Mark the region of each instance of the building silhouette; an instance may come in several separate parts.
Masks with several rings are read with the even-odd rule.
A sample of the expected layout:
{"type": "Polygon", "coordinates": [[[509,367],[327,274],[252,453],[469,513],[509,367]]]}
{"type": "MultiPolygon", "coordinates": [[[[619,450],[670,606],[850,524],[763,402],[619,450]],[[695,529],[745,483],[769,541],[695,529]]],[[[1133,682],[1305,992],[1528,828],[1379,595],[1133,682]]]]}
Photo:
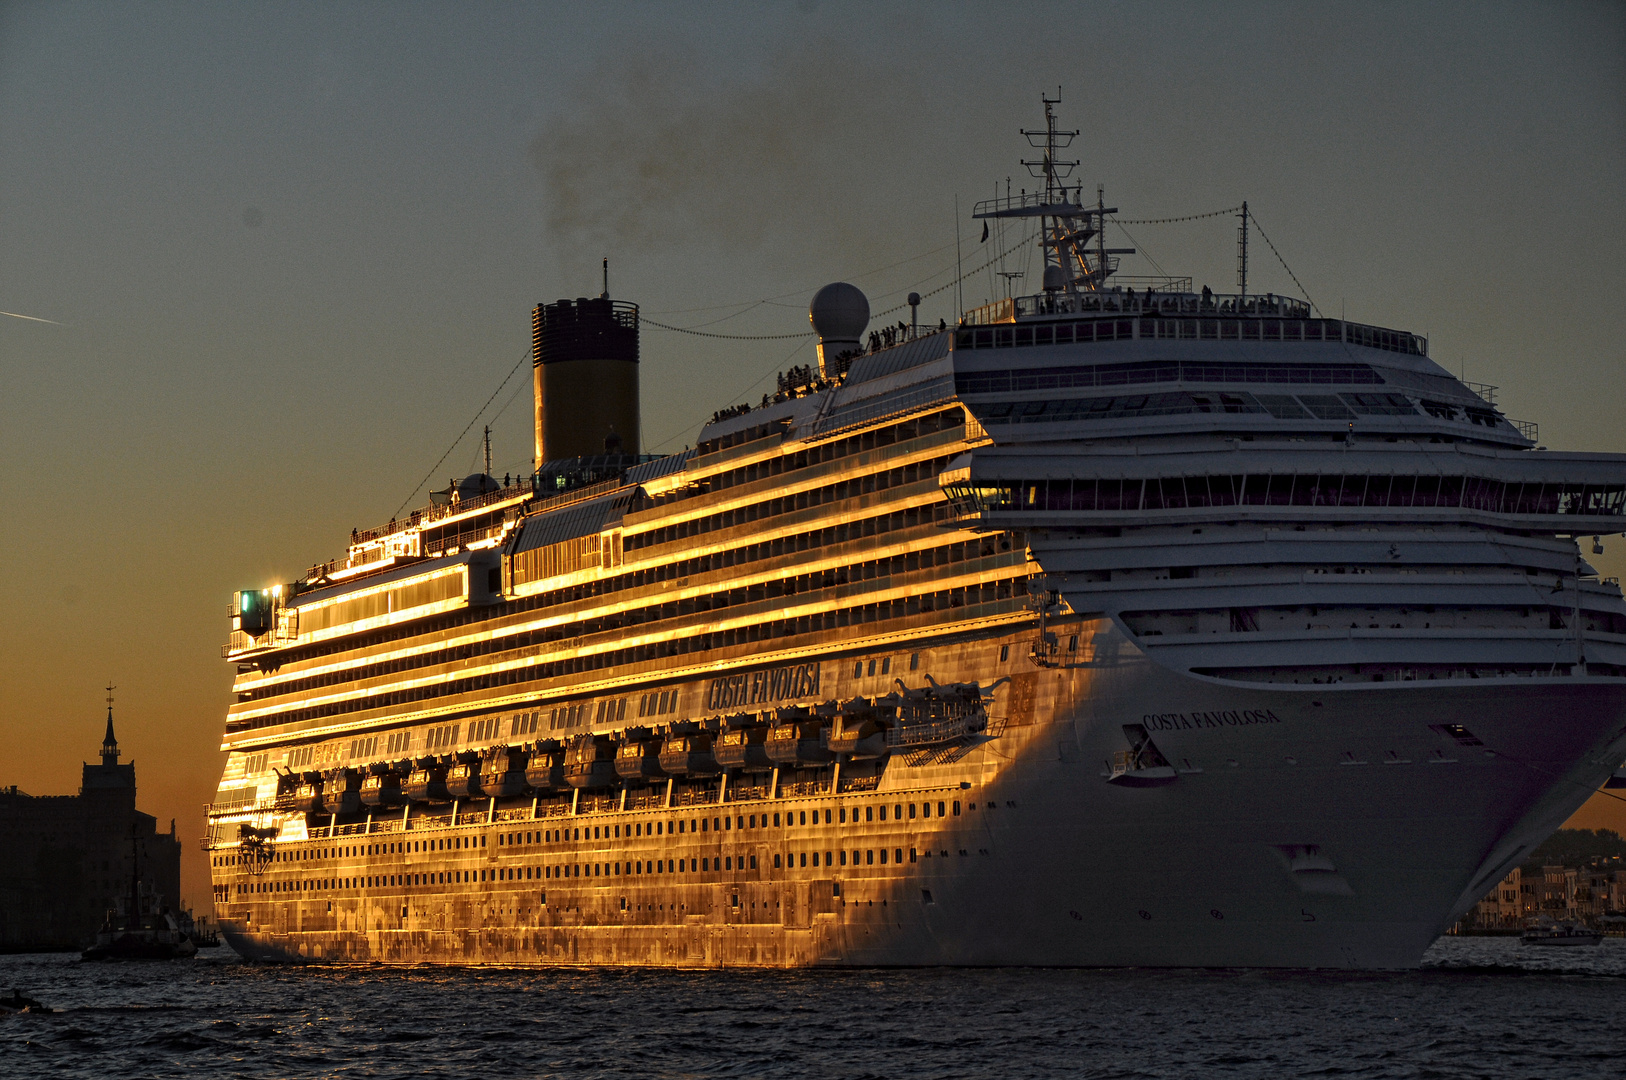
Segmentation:
{"type": "Polygon", "coordinates": [[[180,896],[180,846],[172,819],[167,834],[158,832],[156,818],[137,810],[134,762],[120,763],[109,695],[107,722],[99,763],[84,763],[80,793],[66,796],[32,796],[13,785],[0,789],[0,950],[10,952],[82,948],[95,934],[114,896],[130,893],[133,862],[141,880],[174,908],[180,896]]]}

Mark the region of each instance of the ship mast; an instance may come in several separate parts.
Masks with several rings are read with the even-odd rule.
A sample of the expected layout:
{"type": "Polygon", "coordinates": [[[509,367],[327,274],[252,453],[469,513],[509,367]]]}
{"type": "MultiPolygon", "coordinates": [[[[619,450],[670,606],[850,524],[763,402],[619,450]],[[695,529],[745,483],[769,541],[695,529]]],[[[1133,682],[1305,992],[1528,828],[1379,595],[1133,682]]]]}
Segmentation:
{"type": "Polygon", "coordinates": [[[1044,180],[1043,190],[979,203],[974,212],[974,218],[1039,218],[1044,267],[1043,289],[1054,299],[1058,293],[1065,293],[1074,309],[1081,292],[1101,292],[1108,276],[1116,270],[1116,255],[1135,253],[1133,248],[1106,248],[1104,237],[1104,216],[1117,210],[1105,206],[1103,191],[1099,188],[1096,208],[1082,205],[1081,186],[1070,190],[1067,181],[1080,161],[1061,159],[1059,155],[1081,132],[1059,130],[1053,106],[1061,102],[1059,87],[1056,99],[1041,94],[1046,124],[1042,130],[1020,129],[1033,148],[1043,150],[1041,159],[1021,161],[1033,176],[1044,180]]]}

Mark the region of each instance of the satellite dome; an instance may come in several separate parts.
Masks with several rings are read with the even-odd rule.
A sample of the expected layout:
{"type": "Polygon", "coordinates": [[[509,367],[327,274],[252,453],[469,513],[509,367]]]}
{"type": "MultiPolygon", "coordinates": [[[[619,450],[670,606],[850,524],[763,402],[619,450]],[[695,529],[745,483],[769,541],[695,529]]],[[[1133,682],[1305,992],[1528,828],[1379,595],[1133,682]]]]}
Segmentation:
{"type": "Polygon", "coordinates": [[[456,490],[459,501],[466,500],[496,490],[500,485],[491,477],[483,473],[476,473],[468,476],[457,483],[456,490]]]}
{"type": "Polygon", "coordinates": [[[835,341],[858,341],[870,320],[870,309],[866,296],[856,287],[844,282],[837,282],[825,286],[816,293],[811,302],[809,312],[810,321],[814,331],[820,338],[835,341]]]}
{"type": "Polygon", "coordinates": [[[1066,276],[1062,266],[1052,264],[1044,266],[1043,287],[1046,291],[1055,291],[1064,288],[1066,283],[1066,276]]]}

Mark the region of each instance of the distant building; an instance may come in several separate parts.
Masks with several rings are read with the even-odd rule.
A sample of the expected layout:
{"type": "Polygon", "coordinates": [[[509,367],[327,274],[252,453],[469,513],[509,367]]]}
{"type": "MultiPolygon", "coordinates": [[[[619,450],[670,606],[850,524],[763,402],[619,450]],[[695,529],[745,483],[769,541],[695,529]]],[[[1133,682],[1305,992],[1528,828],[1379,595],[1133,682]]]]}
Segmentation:
{"type": "Polygon", "coordinates": [[[1522,879],[1521,869],[1516,867],[1464,917],[1460,925],[1465,929],[1484,930],[1516,929],[1522,925],[1525,917],[1523,909],[1525,884],[1522,879]]]}
{"type": "Polygon", "coordinates": [[[180,845],[172,819],[168,834],[158,833],[155,817],[137,811],[134,763],[120,764],[110,701],[100,764],[85,763],[78,796],[31,796],[14,785],[0,790],[0,952],[80,948],[94,936],[114,895],[129,893],[133,857],[139,861],[140,878],[174,907],[180,896],[180,845]]]}

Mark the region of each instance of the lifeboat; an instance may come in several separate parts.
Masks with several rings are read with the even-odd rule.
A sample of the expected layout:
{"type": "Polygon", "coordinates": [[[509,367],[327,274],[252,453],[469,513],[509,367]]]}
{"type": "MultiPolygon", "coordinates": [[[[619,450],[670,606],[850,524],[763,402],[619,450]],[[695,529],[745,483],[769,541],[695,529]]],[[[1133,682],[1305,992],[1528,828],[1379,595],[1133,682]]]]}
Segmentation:
{"type": "Polygon", "coordinates": [[[296,812],[307,813],[324,813],[321,782],[315,783],[302,783],[296,786],[288,800],[288,807],[296,812]]]}
{"type": "Polygon", "coordinates": [[[572,740],[567,752],[564,770],[566,783],[573,788],[584,789],[607,787],[616,781],[615,753],[617,745],[607,736],[586,733],[577,736],[572,740]]]}
{"type": "Polygon", "coordinates": [[[523,751],[506,747],[497,747],[483,753],[480,765],[480,786],[488,797],[507,797],[521,794],[526,787],[526,772],[523,751]]]}
{"type": "Polygon", "coordinates": [[[674,735],[666,740],[659,753],[659,766],[664,772],[674,775],[699,775],[719,772],[719,762],[713,751],[713,737],[704,731],[674,735]]]}
{"type": "Polygon", "coordinates": [[[404,801],[399,775],[392,771],[368,776],[362,780],[360,788],[360,800],[363,805],[370,807],[377,807],[399,805],[404,801]]]}
{"type": "Polygon", "coordinates": [[[622,779],[631,780],[665,776],[660,763],[662,744],[647,728],[633,728],[627,730],[616,751],[615,760],[615,771],[622,779]]]}
{"type": "Polygon", "coordinates": [[[279,776],[276,805],[279,810],[297,813],[323,813],[322,780],[319,774],[289,774],[279,776]]]}
{"type": "Polygon", "coordinates": [[[824,744],[822,722],[798,718],[775,724],[769,729],[765,745],[768,757],[779,766],[797,766],[821,764],[831,762],[834,756],[824,744]]]}
{"type": "Polygon", "coordinates": [[[850,755],[859,758],[879,757],[886,752],[886,732],[873,716],[856,717],[843,716],[838,718],[828,733],[825,746],[833,753],[850,755]]]}
{"type": "Polygon", "coordinates": [[[447,790],[452,797],[460,799],[483,797],[485,793],[481,784],[481,764],[477,761],[461,761],[451,766],[446,775],[447,790]]]}
{"type": "Polygon", "coordinates": [[[554,739],[545,739],[534,744],[526,767],[525,780],[530,787],[538,791],[556,790],[565,786],[565,752],[561,743],[554,739]]]}
{"type": "Polygon", "coordinates": [[[764,725],[729,727],[717,737],[713,745],[713,752],[716,760],[721,767],[750,771],[771,769],[774,763],[767,755],[765,744],[768,730],[764,725]]]}
{"type": "Polygon", "coordinates": [[[414,769],[403,786],[403,793],[410,801],[435,803],[446,802],[450,800],[446,779],[447,768],[431,760],[428,764],[414,769]]]}
{"type": "Polygon", "coordinates": [[[362,778],[357,771],[346,769],[335,769],[325,775],[323,791],[323,812],[334,814],[353,814],[359,812],[361,804],[360,793],[362,778]]]}

